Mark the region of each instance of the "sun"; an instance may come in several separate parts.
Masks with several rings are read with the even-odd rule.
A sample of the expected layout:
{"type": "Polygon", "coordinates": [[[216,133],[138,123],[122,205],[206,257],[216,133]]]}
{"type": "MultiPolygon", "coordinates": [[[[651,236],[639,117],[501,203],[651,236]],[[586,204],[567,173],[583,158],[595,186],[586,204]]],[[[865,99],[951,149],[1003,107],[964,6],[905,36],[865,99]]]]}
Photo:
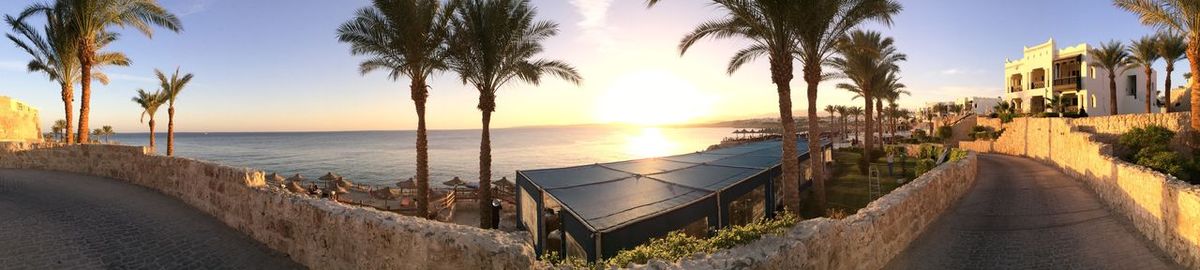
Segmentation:
{"type": "Polygon", "coordinates": [[[597,99],[595,113],[598,121],[608,123],[621,123],[648,126],[685,123],[708,115],[717,98],[696,88],[693,84],[668,71],[660,70],[644,70],[624,74],[613,81],[612,85],[597,99]]]}

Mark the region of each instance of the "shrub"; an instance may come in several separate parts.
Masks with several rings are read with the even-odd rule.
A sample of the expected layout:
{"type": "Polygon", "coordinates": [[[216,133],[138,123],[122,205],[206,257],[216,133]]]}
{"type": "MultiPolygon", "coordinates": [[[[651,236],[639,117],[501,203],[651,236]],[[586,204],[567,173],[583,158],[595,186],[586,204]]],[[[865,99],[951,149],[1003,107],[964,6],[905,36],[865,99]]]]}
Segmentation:
{"type": "Polygon", "coordinates": [[[1000,118],[1002,123],[1007,123],[1012,122],[1015,116],[1014,114],[1010,113],[1002,113],[1004,114],[1000,114],[999,118],[1000,118]]]}
{"type": "Polygon", "coordinates": [[[674,262],[697,253],[710,253],[748,243],[759,239],[765,235],[779,235],[785,233],[787,229],[799,221],[799,217],[789,212],[785,211],[779,213],[775,218],[762,220],[743,225],[733,226],[717,231],[715,235],[706,239],[690,236],[679,231],[671,232],[666,237],[652,239],[648,242],[630,249],[621,250],[614,257],[593,263],[589,263],[582,259],[576,258],[558,259],[558,254],[553,252],[544,253],[540,259],[553,265],[562,266],[578,269],[605,269],[615,267],[624,267],[630,264],[644,264],[653,259],[657,259],[674,262]]]}
{"type": "Polygon", "coordinates": [[[947,126],[942,126],[937,128],[936,134],[939,139],[946,140],[950,139],[953,135],[953,131],[951,127],[947,126]]]}
{"type": "Polygon", "coordinates": [[[958,161],[964,159],[969,155],[969,151],[955,148],[950,151],[948,159],[950,161],[958,161]]]}
{"type": "Polygon", "coordinates": [[[916,175],[919,176],[933,169],[936,165],[934,160],[928,159],[918,159],[916,165],[916,175]]]}
{"type": "MultiPolygon", "coordinates": [[[[1188,168],[1194,166],[1192,161],[1174,152],[1168,151],[1142,151],[1147,153],[1138,153],[1139,157],[1136,162],[1137,165],[1148,167],[1160,172],[1172,175],[1182,180],[1189,181],[1191,177],[1188,168]]],[[[1144,150],[1151,150],[1151,148],[1147,148],[1144,150]]]]}
{"type": "Polygon", "coordinates": [[[1136,127],[1121,135],[1118,142],[1118,151],[1120,156],[1125,159],[1131,161],[1137,160],[1135,156],[1145,148],[1153,146],[1160,146],[1165,148],[1176,134],[1172,131],[1162,126],[1152,125],[1144,127],[1136,127]]]}

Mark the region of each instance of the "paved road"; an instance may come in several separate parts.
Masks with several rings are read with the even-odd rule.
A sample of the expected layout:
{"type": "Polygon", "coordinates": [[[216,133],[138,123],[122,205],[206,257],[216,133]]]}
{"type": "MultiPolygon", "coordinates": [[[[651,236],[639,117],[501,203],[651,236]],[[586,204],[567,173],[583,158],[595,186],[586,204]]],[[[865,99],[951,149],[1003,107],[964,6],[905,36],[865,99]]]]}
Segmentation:
{"type": "Polygon", "coordinates": [[[968,194],[955,206],[938,220],[905,251],[890,262],[886,269],[1180,269],[1123,219],[1111,213],[1087,187],[1051,167],[1028,159],[997,155],[980,155],[979,178],[968,194]]]}
{"type": "Polygon", "coordinates": [[[0,170],[0,269],[293,269],[302,267],[281,254],[273,251],[219,222],[213,218],[179,201],[148,189],[110,179],[65,173],[24,170],[0,170]]]}

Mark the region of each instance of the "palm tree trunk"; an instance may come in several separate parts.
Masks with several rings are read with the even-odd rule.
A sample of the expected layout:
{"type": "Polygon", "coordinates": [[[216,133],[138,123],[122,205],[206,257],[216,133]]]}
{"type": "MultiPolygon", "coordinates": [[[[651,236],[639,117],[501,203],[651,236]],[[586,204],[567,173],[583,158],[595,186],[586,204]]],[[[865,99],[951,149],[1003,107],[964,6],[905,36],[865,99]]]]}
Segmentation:
{"type": "Polygon", "coordinates": [[[1115,70],[1110,70],[1109,74],[1110,84],[1110,115],[1118,115],[1117,102],[1117,96],[1115,80],[1115,70]]]}
{"type": "Polygon", "coordinates": [[[425,84],[423,80],[415,80],[411,87],[412,98],[414,102],[418,119],[416,148],[417,156],[417,173],[416,177],[417,193],[417,213],[419,217],[428,218],[429,202],[429,182],[428,159],[428,144],[426,130],[425,113],[427,96],[427,92],[425,84]]]}
{"type": "Polygon", "coordinates": [[[149,129],[149,147],[150,147],[152,151],[156,150],[155,137],[155,132],[154,134],[155,126],[155,121],[153,117],[152,116],[148,123],[149,129]]]}
{"type": "MultiPolygon", "coordinates": [[[[826,193],[824,169],[824,150],[820,143],[821,137],[821,132],[818,123],[810,120],[808,134],[808,145],[809,161],[812,174],[813,186],[819,214],[824,215],[827,207],[826,200],[826,193]]],[[[814,64],[807,65],[804,70],[805,80],[808,84],[807,95],[808,119],[817,119],[818,85],[821,79],[821,71],[820,64],[814,62],[814,64]]]]}
{"type": "Polygon", "coordinates": [[[61,93],[62,101],[64,102],[65,118],[66,125],[65,130],[66,144],[72,144],[74,139],[74,135],[72,134],[73,108],[73,96],[72,85],[68,83],[69,84],[61,84],[61,93]]]}
{"type": "Polygon", "coordinates": [[[172,101],[168,109],[169,120],[168,125],[168,137],[167,156],[173,156],[174,150],[174,121],[173,121],[175,113],[175,109],[172,101]]]}
{"type": "Polygon", "coordinates": [[[863,124],[864,128],[863,133],[863,139],[864,141],[862,159],[859,163],[861,172],[865,174],[868,173],[870,161],[871,161],[871,149],[873,149],[874,140],[872,130],[874,122],[873,118],[875,117],[872,99],[869,95],[865,94],[863,95],[865,107],[864,118],[863,124]]]}
{"type": "Polygon", "coordinates": [[[1188,45],[1186,53],[1192,72],[1192,78],[1189,78],[1189,82],[1191,91],[1191,101],[1190,108],[1191,112],[1190,116],[1191,120],[1190,123],[1193,131],[1200,131],[1200,80],[1196,80],[1195,77],[1200,76],[1197,72],[1200,72],[1200,35],[1192,35],[1189,39],[1188,45]]]}
{"type": "Polygon", "coordinates": [[[875,99],[876,105],[876,113],[878,114],[876,118],[877,124],[876,130],[878,134],[880,141],[878,148],[882,149],[884,144],[887,142],[884,139],[884,117],[885,117],[882,104],[882,99],[875,99]]]}
{"type": "Polygon", "coordinates": [[[1145,73],[1146,97],[1145,105],[1146,113],[1152,113],[1152,103],[1154,99],[1154,91],[1152,91],[1153,84],[1151,78],[1152,74],[1152,70],[1148,65],[1145,69],[1145,73]]]}
{"type": "Polygon", "coordinates": [[[1169,113],[1173,107],[1173,103],[1171,101],[1171,86],[1172,84],[1171,75],[1174,69],[1172,61],[1168,59],[1166,65],[1165,72],[1166,70],[1165,84],[1164,95],[1165,95],[1164,99],[1165,105],[1163,113],[1169,113]]]}
{"type": "Polygon", "coordinates": [[[792,58],[788,55],[772,55],[771,62],[772,80],[777,89],[781,125],[783,129],[782,136],[782,161],[783,179],[782,184],[784,204],[787,209],[798,212],[800,208],[799,190],[801,181],[797,145],[797,128],[792,112],[792,105],[790,89],[790,82],[792,78],[792,58]]]}
{"type": "Polygon", "coordinates": [[[93,56],[95,52],[95,46],[94,37],[86,37],[80,40],[80,49],[78,55],[81,73],[80,79],[81,89],[81,99],[79,123],[77,134],[79,143],[89,143],[89,134],[88,125],[90,109],[90,84],[92,80],[91,70],[93,65],[93,56]]]}
{"type": "Polygon", "coordinates": [[[480,228],[488,229],[492,226],[491,203],[491,195],[490,191],[491,185],[490,181],[491,177],[491,166],[490,131],[490,120],[492,112],[487,108],[482,111],[482,124],[479,166],[480,164],[479,177],[479,200],[480,222],[480,228]]]}

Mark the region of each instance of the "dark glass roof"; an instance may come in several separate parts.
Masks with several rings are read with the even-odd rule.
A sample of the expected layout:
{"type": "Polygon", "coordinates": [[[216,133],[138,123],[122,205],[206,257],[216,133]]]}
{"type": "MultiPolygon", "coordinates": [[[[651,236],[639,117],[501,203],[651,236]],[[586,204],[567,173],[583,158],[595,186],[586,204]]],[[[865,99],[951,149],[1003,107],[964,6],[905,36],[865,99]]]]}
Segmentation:
{"type": "MultiPolygon", "coordinates": [[[[597,231],[606,231],[643,218],[686,205],[753,177],[779,165],[782,150],[780,141],[774,140],[747,144],[714,150],[673,156],[560,168],[520,171],[529,181],[555,198],[597,231]]],[[[802,140],[797,143],[799,156],[805,156],[808,151],[807,142],[802,140]]]]}

